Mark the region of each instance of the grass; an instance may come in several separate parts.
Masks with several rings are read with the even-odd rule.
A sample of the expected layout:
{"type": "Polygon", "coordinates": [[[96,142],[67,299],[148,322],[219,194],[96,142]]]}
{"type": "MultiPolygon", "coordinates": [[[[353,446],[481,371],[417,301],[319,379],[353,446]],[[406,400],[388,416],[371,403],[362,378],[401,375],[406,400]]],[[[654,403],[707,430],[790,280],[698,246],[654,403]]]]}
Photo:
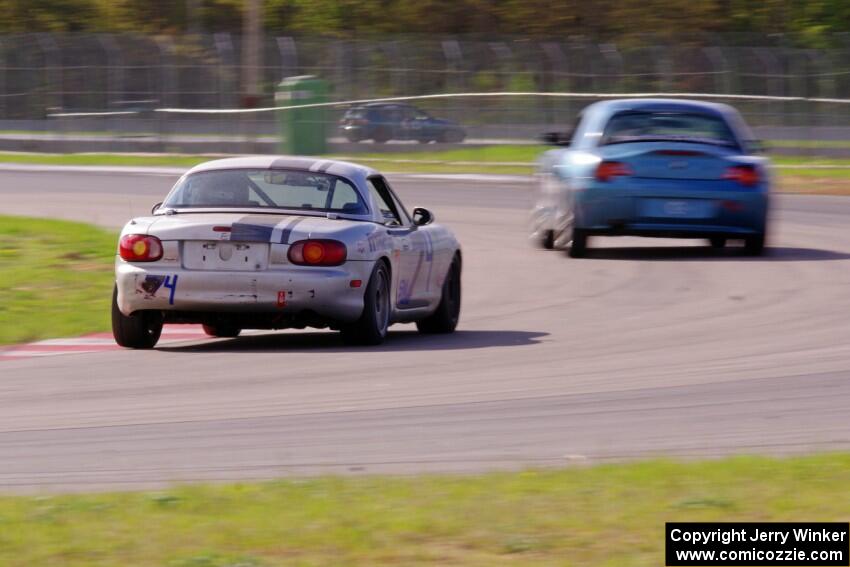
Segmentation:
{"type": "Polygon", "coordinates": [[[826,148],[845,149],[850,148],[850,140],[771,140],[767,142],[768,147],[791,148],[815,149],[826,148]]]}
{"type": "MultiPolygon", "coordinates": [[[[533,165],[539,156],[548,147],[535,145],[503,145],[499,146],[476,147],[446,150],[422,150],[390,153],[370,152],[346,156],[331,154],[326,157],[337,158],[341,157],[366,163],[378,169],[396,172],[427,173],[483,173],[528,174],[533,171],[533,165]]],[[[166,154],[96,154],[92,153],[70,154],[0,153],[0,163],[44,164],[51,165],[100,165],[189,167],[216,157],[211,155],[166,154]]],[[[813,157],[798,157],[776,156],[772,161],[778,166],[795,166],[782,172],[794,176],[846,179],[850,178],[850,159],[832,159],[813,157]],[[837,166],[832,170],[821,166],[837,166]],[[804,166],[819,166],[809,169],[804,166]]]]}
{"type": "Polygon", "coordinates": [[[7,153],[0,153],[0,163],[13,163],[22,164],[83,166],[87,165],[108,166],[148,166],[171,167],[190,167],[214,158],[210,156],[161,154],[98,154],[94,153],[64,154],[26,153],[11,152],[7,153]]]}
{"type": "Polygon", "coordinates": [[[0,345],[58,336],[73,336],[81,333],[108,329],[113,275],[113,263],[117,240],[117,235],[89,225],[79,223],[6,216],[0,216],[0,335],[0,345]]]}
{"type": "Polygon", "coordinates": [[[836,454],[783,459],[740,457],[714,461],[681,463],[662,461],[471,476],[375,477],[322,478],[239,484],[186,486],[156,492],[25,497],[0,497],[0,564],[11,567],[36,565],[95,566],[250,567],[284,565],[427,565],[488,566],[492,565],[627,567],[662,565],[664,521],[848,521],[847,495],[850,484],[850,455],[836,454]]]}

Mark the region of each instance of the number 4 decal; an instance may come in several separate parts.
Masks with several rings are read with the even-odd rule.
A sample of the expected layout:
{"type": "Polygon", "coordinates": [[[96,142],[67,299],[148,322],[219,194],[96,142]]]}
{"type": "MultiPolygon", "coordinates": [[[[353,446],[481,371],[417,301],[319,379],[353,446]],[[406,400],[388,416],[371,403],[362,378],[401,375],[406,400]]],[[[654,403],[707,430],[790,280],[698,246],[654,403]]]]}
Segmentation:
{"type": "Polygon", "coordinates": [[[169,304],[172,305],[174,304],[174,297],[177,284],[178,275],[167,275],[163,284],[163,287],[170,290],[169,300],[169,304]]]}

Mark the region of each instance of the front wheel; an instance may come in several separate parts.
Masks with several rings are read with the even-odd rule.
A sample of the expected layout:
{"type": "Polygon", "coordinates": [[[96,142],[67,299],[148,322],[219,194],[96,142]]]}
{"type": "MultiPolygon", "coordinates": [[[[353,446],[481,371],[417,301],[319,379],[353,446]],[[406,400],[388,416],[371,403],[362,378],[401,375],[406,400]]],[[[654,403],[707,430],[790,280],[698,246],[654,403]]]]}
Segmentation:
{"type": "Polygon", "coordinates": [[[540,244],[545,250],[550,250],[554,249],[555,245],[555,235],[553,230],[546,230],[540,238],[540,244]]]}
{"type": "Polygon", "coordinates": [[[419,332],[428,334],[450,333],[455,330],[458,322],[461,304],[461,265],[459,256],[455,256],[450,267],[442,288],[441,300],[435,312],[426,318],[416,322],[419,332]]]}
{"type": "Polygon", "coordinates": [[[128,316],[124,315],[117,306],[117,285],[113,291],[111,320],[113,335],[117,344],[123,347],[137,349],[150,349],[154,347],[160,338],[163,326],[163,318],[161,312],[155,311],[140,311],[128,316]]]}
{"type": "Polygon", "coordinates": [[[710,240],[710,244],[712,248],[717,249],[721,249],[725,247],[727,242],[726,238],[720,237],[711,237],[710,240]]]}
{"type": "Polygon", "coordinates": [[[343,340],[348,344],[361,345],[379,345],[386,339],[390,318],[390,281],[388,267],[382,262],[378,262],[373,271],[366,289],[364,297],[364,308],[361,317],[354,323],[344,326],[341,330],[343,340]]]}

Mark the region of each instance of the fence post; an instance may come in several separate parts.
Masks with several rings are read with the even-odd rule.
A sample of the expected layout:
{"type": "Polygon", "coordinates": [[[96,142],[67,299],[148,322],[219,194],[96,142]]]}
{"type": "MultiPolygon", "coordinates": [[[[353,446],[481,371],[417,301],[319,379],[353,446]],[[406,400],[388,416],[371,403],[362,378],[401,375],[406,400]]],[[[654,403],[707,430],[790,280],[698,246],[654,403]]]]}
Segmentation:
{"type": "Polygon", "coordinates": [[[463,57],[460,45],[457,40],[443,40],[441,44],[443,53],[445,60],[445,69],[447,81],[445,85],[448,91],[462,91],[464,87],[463,66],[462,62],[463,57]]]}
{"type": "Polygon", "coordinates": [[[297,48],[294,38],[288,37],[277,37],[276,42],[280,56],[281,68],[281,75],[276,83],[288,76],[293,76],[298,74],[298,59],[297,48]]]}
{"type": "MultiPolygon", "coordinates": [[[[615,73],[608,73],[617,77],[621,77],[623,73],[623,58],[615,44],[609,43],[604,44],[600,44],[599,49],[604,58],[607,60],[611,68],[615,69],[615,73]]],[[[615,87],[613,90],[609,84],[608,86],[607,92],[615,92],[618,84],[615,78],[615,87]]]]}
{"type": "MultiPolygon", "coordinates": [[[[232,80],[232,76],[239,76],[235,56],[232,38],[230,34],[225,32],[219,32],[212,35],[217,56],[217,87],[218,91],[217,95],[219,108],[226,108],[233,105],[228,105],[227,94],[228,90],[235,91],[242,93],[242,89],[237,85],[232,85],[228,88],[227,83],[232,80]]],[[[230,131],[226,124],[225,114],[219,114],[217,136],[223,136],[230,131]]],[[[244,136],[244,125],[237,115],[236,120],[242,127],[244,136]]]]}
{"type": "MultiPolygon", "coordinates": [[[[170,95],[177,90],[177,87],[174,74],[175,72],[174,61],[171,59],[174,52],[174,46],[171,39],[166,36],[161,36],[157,38],[156,44],[158,48],[159,58],[159,96],[160,102],[159,106],[168,107],[172,99],[170,95]]],[[[162,151],[167,151],[168,143],[168,123],[169,117],[164,113],[157,113],[156,120],[159,145],[162,151]]]]}
{"type": "Polygon", "coordinates": [[[5,39],[0,39],[0,118],[4,119],[4,120],[8,118],[7,113],[6,97],[7,93],[7,86],[6,82],[7,68],[8,63],[6,55],[5,44],[5,39]]]}
{"type": "MultiPolygon", "coordinates": [[[[563,78],[567,85],[566,90],[570,90],[572,85],[568,74],[567,59],[560,44],[556,42],[545,42],[541,46],[549,61],[549,74],[552,76],[551,81],[555,91],[560,90],[560,82],[563,78]]],[[[572,104],[568,99],[564,105],[568,116],[572,111],[572,104]]],[[[550,122],[553,123],[558,120],[552,115],[550,122]]]]}
{"type": "Polygon", "coordinates": [[[711,63],[713,68],[715,88],[715,93],[722,94],[729,94],[733,91],[730,85],[730,72],[727,59],[723,54],[721,49],[717,47],[706,47],[702,49],[707,58],[711,63]]]}
{"type": "MultiPolygon", "coordinates": [[[[47,90],[49,104],[45,110],[53,109],[59,112],[63,111],[64,103],[62,92],[62,71],[60,63],[57,58],[58,48],[54,39],[49,35],[45,33],[37,33],[33,35],[43,55],[45,83],[47,90]],[[49,106],[52,102],[53,107],[49,106]]],[[[63,119],[59,117],[59,131],[55,133],[66,139],[66,127],[70,125],[63,119]]]]}

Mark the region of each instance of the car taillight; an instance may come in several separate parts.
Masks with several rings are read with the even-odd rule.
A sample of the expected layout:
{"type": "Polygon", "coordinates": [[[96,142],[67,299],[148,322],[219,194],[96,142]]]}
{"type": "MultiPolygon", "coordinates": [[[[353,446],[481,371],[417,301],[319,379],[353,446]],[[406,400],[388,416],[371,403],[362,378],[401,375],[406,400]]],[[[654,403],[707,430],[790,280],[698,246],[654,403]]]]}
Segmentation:
{"type": "Polygon", "coordinates": [[[760,182],[758,170],[753,165],[740,165],[727,168],[723,176],[724,179],[736,181],[742,185],[749,187],[754,187],[760,182]]]}
{"type": "Polygon", "coordinates": [[[132,234],[122,236],[119,242],[119,253],[122,259],[133,262],[152,262],[161,259],[163,252],[162,242],[155,236],[132,234]]]}
{"type": "Polygon", "coordinates": [[[626,164],[615,161],[602,161],[597,167],[595,176],[598,181],[606,182],[618,176],[627,176],[632,175],[632,171],[626,164]]]}
{"type": "Polygon", "coordinates": [[[335,240],[321,239],[310,239],[298,241],[292,244],[289,249],[288,254],[289,261],[298,265],[325,266],[335,266],[344,263],[347,257],[347,250],[345,245],[341,242],[335,240]]]}

